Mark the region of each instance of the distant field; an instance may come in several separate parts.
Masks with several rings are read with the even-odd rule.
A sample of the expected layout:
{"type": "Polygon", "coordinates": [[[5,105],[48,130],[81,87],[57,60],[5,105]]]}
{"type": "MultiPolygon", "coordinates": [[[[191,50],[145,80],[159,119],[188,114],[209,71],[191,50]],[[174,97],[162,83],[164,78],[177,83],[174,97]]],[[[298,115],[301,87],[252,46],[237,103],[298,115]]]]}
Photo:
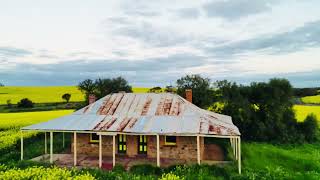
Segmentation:
{"type": "MultiPolygon", "coordinates": [[[[32,87],[14,86],[9,86],[5,87],[0,87],[0,104],[6,104],[7,100],[11,100],[11,104],[16,104],[18,102],[23,98],[28,98],[34,102],[37,103],[63,102],[64,100],[60,97],[64,94],[67,93],[71,94],[71,98],[70,100],[71,102],[75,102],[84,101],[84,95],[78,90],[76,86],[54,86],[46,87],[36,86],[32,87]]],[[[132,89],[134,90],[133,91],[138,93],[147,92],[150,88],[136,87],[132,89]]]]}
{"type": "MultiPolygon", "coordinates": [[[[38,123],[43,122],[56,118],[69,114],[73,112],[73,110],[61,110],[57,111],[53,111],[35,112],[11,113],[0,113],[0,153],[5,149],[13,146],[17,143],[20,138],[19,130],[18,128],[38,123]]],[[[38,133],[36,132],[25,132],[24,135],[26,138],[34,136],[38,133]]],[[[5,156],[1,156],[3,157],[0,157],[0,162],[4,160],[2,159],[6,157],[5,156]]],[[[34,150],[37,151],[39,150],[34,150]]]]}
{"type": "Polygon", "coordinates": [[[301,99],[303,103],[314,104],[320,104],[320,95],[315,95],[317,96],[310,96],[302,97],[301,99]]]}
{"type": "Polygon", "coordinates": [[[7,129],[15,127],[20,127],[29,125],[45,121],[59,117],[65,115],[72,113],[75,110],[59,110],[55,111],[50,111],[36,112],[32,112],[12,113],[0,113],[0,129],[7,129]]]}
{"type": "Polygon", "coordinates": [[[23,98],[28,98],[34,102],[37,103],[63,102],[63,99],[60,97],[64,94],[67,93],[71,94],[71,98],[70,101],[73,102],[83,101],[84,99],[83,94],[74,86],[63,86],[41,87],[42,86],[35,87],[19,87],[9,86],[7,87],[0,87],[0,104],[6,104],[9,99],[11,100],[11,103],[15,104],[21,100],[23,98]]]}
{"type": "Polygon", "coordinates": [[[294,109],[296,112],[296,114],[298,121],[303,121],[308,114],[313,113],[316,115],[320,123],[320,106],[314,106],[298,105],[294,105],[294,109]]]}

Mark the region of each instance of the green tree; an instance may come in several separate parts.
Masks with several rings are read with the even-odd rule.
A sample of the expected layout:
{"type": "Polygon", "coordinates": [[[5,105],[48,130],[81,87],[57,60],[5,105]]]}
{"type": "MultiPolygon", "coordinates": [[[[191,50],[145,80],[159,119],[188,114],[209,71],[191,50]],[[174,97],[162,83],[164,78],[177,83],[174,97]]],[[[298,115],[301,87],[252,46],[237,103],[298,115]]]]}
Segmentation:
{"type": "Polygon", "coordinates": [[[292,101],[293,97],[293,89],[289,81],[285,79],[272,79],[268,82],[255,82],[248,86],[239,85],[226,81],[219,81],[215,83],[216,90],[215,91],[215,98],[224,105],[220,113],[226,114],[232,116],[234,122],[239,128],[244,138],[248,140],[264,141],[293,142],[302,137],[303,135],[298,132],[297,125],[298,124],[294,114],[292,101]]]}
{"type": "Polygon", "coordinates": [[[81,92],[85,94],[85,99],[86,103],[88,103],[88,99],[89,95],[94,93],[95,88],[95,84],[93,80],[89,79],[87,79],[83,81],[78,84],[78,88],[81,92]]]}
{"type": "Polygon", "coordinates": [[[86,102],[88,99],[89,94],[95,94],[98,99],[103,97],[111,93],[117,93],[121,91],[128,92],[132,92],[132,88],[124,78],[120,77],[115,77],[117,78],[104,78],[106,79],[99,78],[93,81],[94,80],[88,79],[83,81],[79,83],[78,88],[79,89],[86,94],[86,102]]]}
{"type": "Polygon", "coordinates": [[[316,141],[319,134],[319,127],[316,115],[314,114],[310,114],[306,117],[305,121],[300,124],[300,129],[301,131],[304,135],[306,141],[308,142],[312,142],[316,141]]]}
{"type": "Polygon", "coordinates": [[[71,94],[67,93],[66,93],[62,95],[62,99],[63,99],[68,103],[71,97],[71,94]]]}
{"type": "Polygon", "coordinates": [[[212,102],[212,90],[210,86],[210,79],[208,78],[204,78],[199,75],[187,75],[177,80],[177,93],[181,96],[185,97],[185,90],[188,89],[192,89],[193,95],[193,103],[198,106],[202,108],[205,108],[209,106],[212,102]]]}
{"type": "Polygon", "coordinates": [[[147,91],[150,93],[159,93],[163,92],[162,88],[158,86],[156,87],[151,88],[147,91]]]}
{"type": "Polygon", "coordinates": [[[177,93],[177,92],[176,88],[170,85],[168,87],[167,85],[165,89],[164,90],[165,92],[170,93],[177,93]]]}

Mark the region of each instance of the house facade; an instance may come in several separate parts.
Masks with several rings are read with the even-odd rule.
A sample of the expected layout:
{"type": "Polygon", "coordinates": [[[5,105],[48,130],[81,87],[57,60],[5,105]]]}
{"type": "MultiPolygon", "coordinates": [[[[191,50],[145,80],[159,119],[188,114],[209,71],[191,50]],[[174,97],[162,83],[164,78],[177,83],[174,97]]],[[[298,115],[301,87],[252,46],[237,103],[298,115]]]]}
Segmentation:
{"type": "MultiPolygon", "coordinates": [[[[219,145],[212,143],[207,143],[206,138],[225,138],[229,140],[235,158],[238,162],[239,170],[239,174],[241,171],[241,160],[240,133],[238,129],[232,122],[231,117],[204,110],[192,104],[192,91],[186,91],[186,100],[178,95],[169,93],[116,93],[108,95],[94,102],[94,97],[90,97],[91,104],[69,115],[46,122],[25,127],[20,130],[25,131],[35,131],[50,132],[50,162],[53,162],[52,143],[53,132],[67,132],[72,133],[71,154],[72,152],[75,166],[78,162],[76,157],[83,155],[99,157],[99,167],[103,165],[103,157],[113,157],[112,165],[116,165],[116,156],[132,158],[137,157],[143,157],[155,160],[157,165],[161,166],[161,160],[165,159],[176,160],[177,164],[182,163],[224,162],[225,158],[223,149],[219,145]]],[[[23,143],[22,145],[22,159],[23,157],[23,143]]]]}

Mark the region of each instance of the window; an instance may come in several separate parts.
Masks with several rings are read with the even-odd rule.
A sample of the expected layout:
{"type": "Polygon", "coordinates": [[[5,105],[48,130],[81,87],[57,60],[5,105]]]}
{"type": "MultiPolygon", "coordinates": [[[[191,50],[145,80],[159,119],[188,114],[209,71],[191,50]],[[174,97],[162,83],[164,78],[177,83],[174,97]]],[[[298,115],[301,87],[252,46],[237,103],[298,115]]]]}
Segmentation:
{"type": "Polygon", "coordinates": [[[165,145],[172,145],[172,146],[176,145],[176,136],[165,136],[165,145]]]}
{"type": "Polygon", "coordinates": [[[138,153],[141,154],[147,154],[147,137],[145,135],[141,135],[139,136],[138,137],[138,153]]]}
{"type": "Polygon", "coordinates": [[[99,141],[99,135],[98,135],[95,133],[91,133],[90,136],[90,143],[98,143],[99,141]]]}
{"type": "Polygon", "coordinates": [[[124,135],[120,134],[119,136],[118,134],[118,153],[123,153],[125,154],[127,149],[126,142],[126,135],[124,135]]]}

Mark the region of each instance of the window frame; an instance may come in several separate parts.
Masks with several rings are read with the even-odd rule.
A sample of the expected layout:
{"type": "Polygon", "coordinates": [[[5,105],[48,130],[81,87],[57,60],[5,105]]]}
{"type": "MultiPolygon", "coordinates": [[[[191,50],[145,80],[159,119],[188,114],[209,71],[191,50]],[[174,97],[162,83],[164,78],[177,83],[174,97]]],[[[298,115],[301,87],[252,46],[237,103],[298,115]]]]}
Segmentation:
{"type": "Polygon", "coordinates": [[[165,136],[165,145],[168,146],[176,146],[177,144],[177,136],[165,136]],[[175,137],[175,142],[169,142],[167,141],[167,137],[175,137]]]}
{"type": "Polygon", "coordinates": [[[100,136],[95,133],[91,133],[90,134],[90,138],[89,142],[92,143],[99,143],[100,137],[100,136]],[[93,134],[96,134],[98,137],[98,139],[93,139],[92,136],[93,138],[93,134]]]}
{"type": "Polygon", "coordinates": [[[145,135],[139,135],[138,138],[138,154],[142,155],[146,155],[147,153],[148,148],[147,144],[148,146],[147,141],[147,136],[145,135]],[[140,147],[142,147],[142,151],[140,151],[140,147]]]}
{"type": "Polygon", "coordinates": [[[127,138],[126,134],[119,134],[117,135],[117,139],[118,145],[117,143],[118,154],[127,154],[127,138]]]}

